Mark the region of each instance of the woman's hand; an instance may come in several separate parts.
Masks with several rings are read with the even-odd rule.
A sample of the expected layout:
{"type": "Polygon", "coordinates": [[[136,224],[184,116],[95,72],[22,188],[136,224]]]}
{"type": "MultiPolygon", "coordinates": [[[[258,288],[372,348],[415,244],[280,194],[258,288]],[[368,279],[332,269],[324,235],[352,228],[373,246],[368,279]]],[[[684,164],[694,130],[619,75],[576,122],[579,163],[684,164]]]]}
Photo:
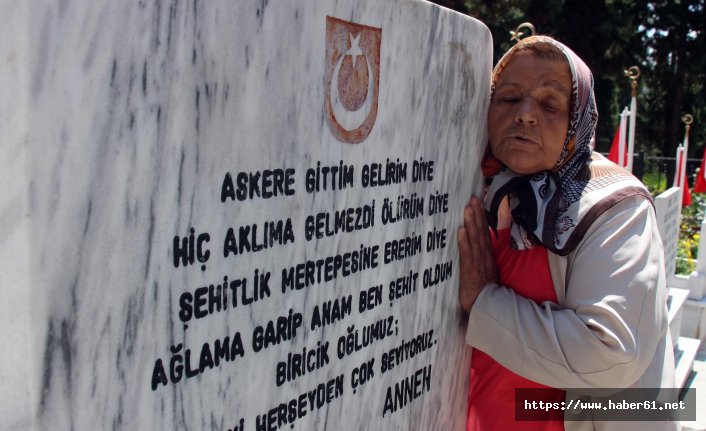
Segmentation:
{"type": "Polygon", "coordinates": [[[464,210],[464,226],[458,229],[458,242],[460,257],[460,270],[459,299],[462,307],[465,311],[469,312],[482,289],[490,282],[497,281],[497,271],[490,243],[489,229],[485,213],[480,200],[476,197],[472,197],[469,203],[464,210]]]}

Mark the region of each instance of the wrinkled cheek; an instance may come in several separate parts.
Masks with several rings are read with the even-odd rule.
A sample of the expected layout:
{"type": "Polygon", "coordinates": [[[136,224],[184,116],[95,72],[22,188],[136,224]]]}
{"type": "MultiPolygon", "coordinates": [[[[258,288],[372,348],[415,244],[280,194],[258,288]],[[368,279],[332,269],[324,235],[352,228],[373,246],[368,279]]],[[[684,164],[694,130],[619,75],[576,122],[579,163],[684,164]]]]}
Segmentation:
{"type": "Polygon", "coordinates": [[[489,146],[492,154],[497,157],[502,153],[502,148],[500,143],[495,139],[494,138],[493,134],[489,133],[489,146]]]}

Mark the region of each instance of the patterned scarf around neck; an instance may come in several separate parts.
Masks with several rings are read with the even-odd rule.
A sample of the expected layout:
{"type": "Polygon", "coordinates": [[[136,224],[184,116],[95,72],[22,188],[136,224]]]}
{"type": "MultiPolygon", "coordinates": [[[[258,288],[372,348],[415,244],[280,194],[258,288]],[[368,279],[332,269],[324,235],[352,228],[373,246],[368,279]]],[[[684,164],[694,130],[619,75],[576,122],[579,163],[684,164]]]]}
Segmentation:
{"type": "Polygon", "coordinates": [[[643,184],[627,171],[619,167],[593,151],[595,132],[598,117],[593,89],[593,77],[585,63],[565,45],[547,36],[533,36],[522,40],[512,48],[501,58],[493,72],[493,91],[498,78],[514,53],[520,46],[537,43],[548,43],[558,48],[564,56],[570,68],[572,79],[572,90],[568,132],[558,161],[553,169],[532,175],[519,175],[504,167],[492,177],[485,203],[485,207],[491,227],[496,230],[499,206],[504,197],[508,196],[512,215],[511,236],[511,247],[520,250],[530,248],[539,243],[556,254],[567,255],[577,247],[587,230],[597,217],[617,203],[630,196],[643,196],[651,201],[651,196],[643,184]]]}

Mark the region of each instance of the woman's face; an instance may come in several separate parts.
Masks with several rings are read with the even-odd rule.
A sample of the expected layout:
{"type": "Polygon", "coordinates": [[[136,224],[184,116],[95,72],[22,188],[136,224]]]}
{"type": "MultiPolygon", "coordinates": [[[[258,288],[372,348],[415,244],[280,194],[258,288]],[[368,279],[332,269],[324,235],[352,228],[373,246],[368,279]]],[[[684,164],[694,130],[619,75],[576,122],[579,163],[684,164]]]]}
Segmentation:
{"type": "Polygon", "coordinates": [[[570,72],[567,62],[563,60],[541,59],[527,52],[520,52],[513,55],[497,80],[494,94],[490,104],[488,121],[490,145],[494,156],[515,173],[526,175],[536,173],[554,168],[561,154],[568,129],[572,81],[570,72]]]}

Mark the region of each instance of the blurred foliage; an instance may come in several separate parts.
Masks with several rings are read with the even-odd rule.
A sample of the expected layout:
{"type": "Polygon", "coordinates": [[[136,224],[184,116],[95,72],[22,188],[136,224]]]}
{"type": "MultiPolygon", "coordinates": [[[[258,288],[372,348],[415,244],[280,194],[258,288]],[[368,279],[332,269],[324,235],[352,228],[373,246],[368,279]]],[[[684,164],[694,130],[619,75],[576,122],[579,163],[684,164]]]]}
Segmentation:
{"type": "Polygon", "coordinates": [[[696,267],[696,258],[698,250],[698,240],[686,239],[680,239],[678,245],[675,269],[675,273],[681,275],[688,275],[695,271],[696,267]]]}
{"type": "Polygon", "coordinates": [[[695,263],[698,256],[698,252],[700,237],[701,223],[703,219],[706,206],[706,194],[697,193],[699,194],[692,194],[692,204],[682,209],[682,216],[677,253],[676,272],[678,274],[688,275],[695,270],[695,263]]]}
{"type": "MultiPolygon", "coordinates": [[[[567,44],[586,62],[594,73],[596,97],[600,115],[598,127],[596,149],[602,152],[608,151],[618,123],[618,115],[623,106],[629,106],[631,94],[629,81],[624,75],[624,69],[637,64],[642,71],[638,89],[638,122],[636,130],[636,150],[674,157],[677,145],[683,140],[684,128],[680,120],[682,114],[691,113],[694,117],[690,138],[689,157],[702,158],[706,116],[706,54],[706,0],[660,0],[656,1],[610,0],[437,0],[438,4],[475,17],[487,25],[493,36],[495,62],[511,45],[509,32],[525,21],[533,22],[539,34],[548,34],[567,44]]],[[[673,178],[673,167],[669,165],[668,178],[673,178]]]]}
{"type": "Polygon", "coordinates": [[[655,197],[659,194],[667,190],[667,183],[665,175],[661,175],[657,172],[646,172],[643,176],[642,181],[648,189],[653,197],[655,197]]]}

